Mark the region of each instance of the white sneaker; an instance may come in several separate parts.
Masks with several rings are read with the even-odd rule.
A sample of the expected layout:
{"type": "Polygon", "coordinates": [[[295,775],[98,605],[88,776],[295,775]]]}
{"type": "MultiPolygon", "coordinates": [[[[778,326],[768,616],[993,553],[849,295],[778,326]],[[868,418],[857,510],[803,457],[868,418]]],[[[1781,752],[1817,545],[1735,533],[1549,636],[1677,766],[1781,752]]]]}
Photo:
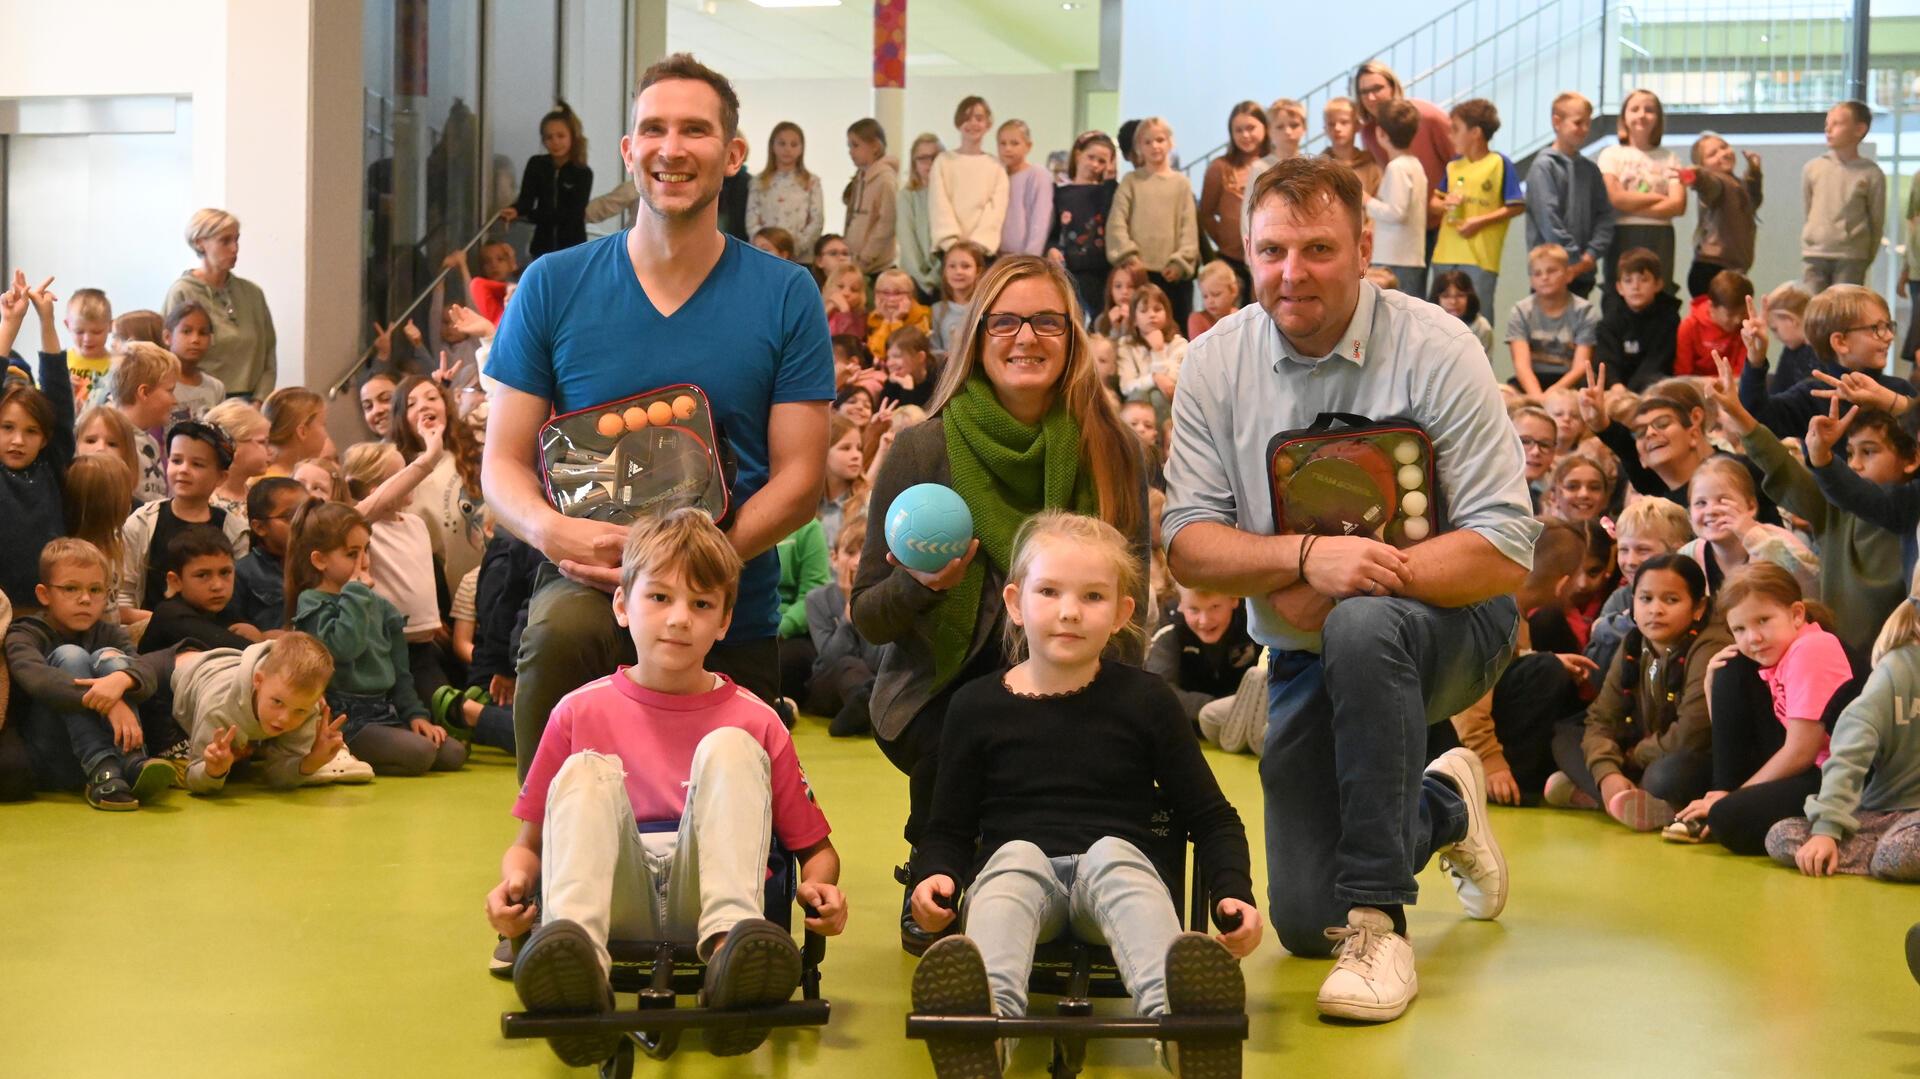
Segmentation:
{"type": "Polygon", "coordinates": [[[1323,983],[1316,1000],[1319,1013],[1329,1017],[1370,1022],[1386,1022],[1400,1017],[1418,992],[1413,950],[1408,939],[1394,932],[1390,916],[1371,907],[1355,907],[1349,913],[1347,927],[1326,929],[1326,938],[1336,941],[1336,964],[1323,983]]]}
{"type": "Polygon", "coordinates": [[[1434,852],[1451,880],[1466,913],[1474,919],[1489,920],[1499,917],[1507,900],[1509,879],[1504,856],[1490,828],[1487,811],[1488,796],[1483,764],[1473,751],[1457,746],[1434,761],[1425,771],[1450,781],[1461,793],[1468,815],[1467,835],[1458,842],[1434,852]]]}
{"type": "Polygon", "coordinates": [[[336,782],[353,784],[370,782],[375,776],[371,766],[352,755],[343,745],[336,753],[333,758],[306,779],[306,785],[321,785],[336,782]]]}

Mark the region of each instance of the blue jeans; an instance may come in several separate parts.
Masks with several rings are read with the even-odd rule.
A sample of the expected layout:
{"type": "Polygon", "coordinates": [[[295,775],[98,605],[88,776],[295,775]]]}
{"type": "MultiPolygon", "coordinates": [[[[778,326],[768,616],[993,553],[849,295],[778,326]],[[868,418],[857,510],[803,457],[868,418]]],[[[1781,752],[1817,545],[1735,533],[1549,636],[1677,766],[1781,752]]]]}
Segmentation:
{"type": "MultiPolygon", "coordinates": [[[[115,745],[111,726],[105,716],[84,706],[67,706],[30,698],[25,733],[38,787],[46,790],[70,790],[84,786],[88,778],[103,764],[112,764],[128,772],[148,757],[142,748],[123,753],[115,745]]],[[[75,678],[97,678],[128,669],[133,661],[119,649],[105,648],[91,653],[77,645],[58,645],[47,657],[48,664],[75,678]]]]}
{"type": "Polygon", "coordinates": [[[1392,272],[1398,280],[1400,291],[1419,299],[1427,299],[1426,281],[1428,269],[1424,266],[1404,266],[1384,264],[1374,264],[1392,272]]]}
{"type": "Polygon", "coordinates": [[[1457,270],[1465,273],[1471,281],[1478,299],[1481,313],[1487,316],[1490,323],[1498,321],[1494,318],[1494,294],[1499,274],[1474,264],[1436,263],[1431,266],[1431,280],[1442,273],[1457,270]]]}
{"type": "Polygon", "coordinates": [[[1502,596],[1470,607],[1440,608],[1400,597],[1350,598],[1337,604],[1323,628],[1323,654],[1273,650],[1269,674],[1269,721],[1260,772],[1265,797],[1270,916],[1283,946],[1294,955],[1325,956],[1331,950],[1322,930],[1344,924],[1351,907],[1413,903],[1419,891],[1414,877],[1435,850],[1466,836],[1467,807],[1451,784],[1425,774],[1428,727],[1467,707],[1490,690],[1512,657],[1519,612],[1512,596],[1502,596]]]}
{"type": "Polygon", "coordinates": [[[965,931],[982,953],[996,1014],[1013,1018],[1026,1015],[1028,982],[1036,944],[1055,939],[1070,928],[1075,939],[1110,947],[1123,982],[1133,995],[1137,1014],[1154,1017],[1166,1013],[1165,960],[1168,947],[1182,929],[1169,892],[1149,858],[1126,840],[1104,836],[1081,855],[1050,858],[1034,843],[1013,840],[992,853],[964,897],[965,931]]]}

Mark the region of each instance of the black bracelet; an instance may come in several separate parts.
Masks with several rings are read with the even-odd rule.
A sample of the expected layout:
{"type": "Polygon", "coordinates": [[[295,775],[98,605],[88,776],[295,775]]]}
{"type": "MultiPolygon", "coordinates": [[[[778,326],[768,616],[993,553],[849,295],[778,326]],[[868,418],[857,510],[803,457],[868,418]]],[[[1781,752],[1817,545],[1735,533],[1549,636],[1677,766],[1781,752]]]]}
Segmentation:
{"type": "Polygon", "coordinates": [[[1306,568],[1308,556],[1313,543],[1320,537],[1315,533],[1304,536],[1299,552],[1297,563],[1297,575],[1299,582],[1307,583],[1306,568]]]}

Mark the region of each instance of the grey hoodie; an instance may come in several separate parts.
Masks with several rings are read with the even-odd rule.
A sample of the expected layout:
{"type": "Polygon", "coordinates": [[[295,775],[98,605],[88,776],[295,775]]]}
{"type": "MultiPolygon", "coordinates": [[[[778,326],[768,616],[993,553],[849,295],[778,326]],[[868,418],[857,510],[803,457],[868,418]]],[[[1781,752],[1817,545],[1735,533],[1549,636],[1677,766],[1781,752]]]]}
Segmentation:
{"type": "Polygon", "coordinates": [[[1859,696],[1839,715],[1832,733],[1829,758],[1822,767],[1822,789],[1804,803],[1812,833],[1840,840],[1858,829],[1858,812],[1920,809],[1920,723],[1914,720],[1920,708],[1920,647],[1911,644],[1889,652],[1873,670],[1859,696]]]}
{"type": "Polygon", "coordinates": [[[285,790],[303,785],[305,777],[300,770],[300,762],[313,746],[315,719],[277,737],[267,737],[254,709],[254,673],[276,644],[270,639],[244,649],[215,649],[181,661],[173,679],[175,721],[191,734],[191,761],[185,786],[193,793],[206,793],[223,789],[226,777],[208,775],[204,758],[206,747],[227,727],[239,728],[231,747],[257,744],[255,761],[263,770],[269,787],[285,790]]]}

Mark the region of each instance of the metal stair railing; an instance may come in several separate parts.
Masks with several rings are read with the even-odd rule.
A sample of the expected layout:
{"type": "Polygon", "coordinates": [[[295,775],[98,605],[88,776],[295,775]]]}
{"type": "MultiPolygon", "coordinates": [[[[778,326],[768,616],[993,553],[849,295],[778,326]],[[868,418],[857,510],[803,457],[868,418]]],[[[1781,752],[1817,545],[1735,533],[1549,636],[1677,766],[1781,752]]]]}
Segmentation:
{"type": "MultiPolygon", "coordinates": [[[[1846,0],[1642,0],[1553,0],[1531,5],[1514,0],[1466,0],[1372,54],[1401,76],[1406,94],[1447,107],[1472,97],[1487,97],[1503,107],[1499,146],[1516,160],[1551,141],[1549,102],[1561,90],[1579,90],[1594,100],[1597,115],[1616,111],[1627,93],[1641,86],[1656,91],[1668,112],[1819,112],[1845,96],[1852,45],[1852,4],[1846,0]]],[[[1298,95],[1314,127],[1327,99],[1351,95],[1351,68],[1298,95]]],[[[1228,148],[1224,143],[1182,167],[1194,178],[1228,148]]],[[[1319,152],[1326,140],[1318,131],[1303,143],[1302,152],[1319,152]]]]}

